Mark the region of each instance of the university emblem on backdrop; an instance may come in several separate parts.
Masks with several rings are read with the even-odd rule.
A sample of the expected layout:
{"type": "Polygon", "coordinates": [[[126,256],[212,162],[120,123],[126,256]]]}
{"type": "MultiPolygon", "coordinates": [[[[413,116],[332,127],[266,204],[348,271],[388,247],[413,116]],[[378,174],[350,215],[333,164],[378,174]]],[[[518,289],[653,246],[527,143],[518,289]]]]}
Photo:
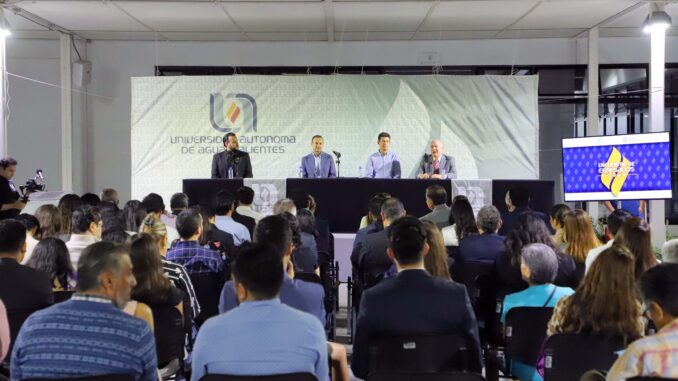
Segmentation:
{"type": "Polygon", "coordinates": [[[223,133],[230,133],[228,132],[238,133],[242,131],[247,132],[257,132],[257,105],[253,97],[247,94],[239,93],[230,93],[224,96],[220,93],[210,93],[210,120],[213,128],[223,133]]]}
{"type": "Polygon", "coordinates": [[[261,213],[266,214],[271,214],[273,205],[278,201],[279,197],[277,188],[275,184],[269,183],[261,183],[257,184],[253,184],[251,185],[254,191],[255,195],[253,202],[254,209],[261,213]]]}
{"type": "Polygon", "coordinates": [[[613,195],[618,196],[629,175],[634,169],[634,163],[630,161],[625,157],[622,154],[616,147],[612,147],[612,150],[606,162],[601,168],[600,179],[602,183],[607,189],[611,191],[613,195]]]}

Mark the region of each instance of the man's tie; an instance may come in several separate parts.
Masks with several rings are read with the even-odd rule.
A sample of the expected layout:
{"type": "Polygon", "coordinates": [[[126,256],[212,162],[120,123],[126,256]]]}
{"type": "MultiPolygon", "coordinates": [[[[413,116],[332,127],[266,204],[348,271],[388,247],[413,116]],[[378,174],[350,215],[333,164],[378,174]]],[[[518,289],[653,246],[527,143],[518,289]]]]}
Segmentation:
{"type": "Polygon", "coordinates": [[[321,176],[321,172],[319,162],[317,166],[316,164],[316,168],[315,175],[316,173],[316,178],[320,178],[321,176]]]}
{"type": "Polygon", "coordinates": [[[433,165],[434,174],[439,174],[439,169],[440,167],[439,160],[434,160],[433,165]]]}

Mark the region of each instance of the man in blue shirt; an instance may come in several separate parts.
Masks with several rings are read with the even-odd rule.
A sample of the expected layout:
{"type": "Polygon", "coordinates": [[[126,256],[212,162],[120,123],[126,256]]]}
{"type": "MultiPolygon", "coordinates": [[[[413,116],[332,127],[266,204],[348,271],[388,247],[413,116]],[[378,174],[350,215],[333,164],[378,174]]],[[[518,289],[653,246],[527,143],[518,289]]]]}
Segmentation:
{"type": "Polygon", "coordinates": [[[237,297],[240,302],[239,307],[219,316],[210,319],[201,327],[194,347],[192,380],[197,381],[207,374],[248,375],[267,375],[297,373],[310,373],[320,381],[327,380],[329,374],[326,339],[322,325],[312,316],[281,303],[278,297],[283,279],[281,275],[284,270],[277,248],[267,245],[254,245],[237,253],[233,268],[233,275],[237,297]]]}
{"type": "Polygon", "coordinates": [[[401,167],[398,155],[391,151],[389,151],[391,138],[389,133],[381,132],[378,136],[378,141],[379,151],[369,156],[366,166],[365,176],[369,178],[389,179],[393,178],[397,179],[401,178],[401,167]]]}
{"type": "Polygon", "coordinates": [[[129,301],[131,289],[136,285],[128,252],[122,246],[109,242],[98,242],[87,247],[79,258],[77,274],[78,278],[77,292],[71,299],[35,313],[29,317],[22,327],[16,342],[11,361],[11,380],[34,378],[68,378],[107,375],[132,375],[137,381],[153,381],[158,380],[155,341],[151,329],[144,321],[124,313],[121,309],[129,301]]]}
{"type": "Polygon", "coordinates": [[[201,215],[197,210],[189,208],[178,215],[176,222],[177,230],[181,238],[166,254],[166,259],[171,262],[177,263],[184,266],[190,275],[214,273],[219,273],[223,271],[224,261],[218,252],[205,247],[201,246],[198,241],[203,232],[202,228],[203,224],[201,215]]]}
{"type": "Polygon", "coordinates": [[[235,221],[232,217],[235,207],[235,197],[227,191],[220,191],[215,197],[212,204],[214,213],[216,214],[215,224],[217,228],[232,235],[236,246],[240,246],[242,243],[251,241],[251,236],[249,231],[246,226],[235,221]]]}

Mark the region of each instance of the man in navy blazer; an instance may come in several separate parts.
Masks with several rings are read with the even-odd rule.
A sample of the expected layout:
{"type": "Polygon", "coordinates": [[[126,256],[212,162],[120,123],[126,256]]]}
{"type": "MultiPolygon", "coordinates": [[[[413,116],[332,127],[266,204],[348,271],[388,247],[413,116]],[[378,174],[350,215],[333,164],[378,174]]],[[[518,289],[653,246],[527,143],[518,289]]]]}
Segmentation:
{"type": "Polygon", "coordinates": [[[390,246],[387,250],[388,256],[395,260],[398,274],[381,282],[363,293],[357,320],[351,367],[355,376],[365,379],[369,372],[369,342],[377,337],[400,336],[404,335],[457,334],[465,338],[468,352],[469,370],[481,372],[481,356],[477,322],[466,289],[463,285],[445,279],[432,277],[424,268],[424,256],[428,254],[429,247],[426,241],[426,232],[421,222],[416,218],[408,216],[398,219],[390,226],[389,235],[390,246]]]}
{"type": "Polygon", "coordinates": [[[501,215],[497,208],[491,205],[486,205],[479,210],[476,220],[478,229],[480,234],[470,235],[459,242],[459,253],[456,259],[461,262],[494,262],[499,254],[506,250],[505,241],[505,237],[497,234],[502,225],[501,215]]]}
{"type": "Polygon", "coordinates": [[[312,153],[303,157],[302,156],[300,170],[303,178],[333,178],[337,177],[334,161],[331,155],[323,152],[324,145],[324,141],[323,137],[319,135],[314,135],[311,143],[312,153]]]}

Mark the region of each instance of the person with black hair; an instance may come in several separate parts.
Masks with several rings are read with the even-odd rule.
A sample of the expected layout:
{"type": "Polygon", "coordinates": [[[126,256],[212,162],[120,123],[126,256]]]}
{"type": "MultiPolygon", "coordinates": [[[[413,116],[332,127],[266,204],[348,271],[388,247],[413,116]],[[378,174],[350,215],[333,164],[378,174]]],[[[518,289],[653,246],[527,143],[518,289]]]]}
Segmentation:
{"type": "Polygon", "coordinates": [[[27,261],[26,266],[43,272],[48,275],[51,281],[53,291],[72,291],[75,287],[75,271],[71,262],[68,249],[63,241],[57,238],[52,237],[48,237],[38,243],[31,258],[27,261]]]}
{"type": "Polygon", "coordinates": [[[445,246],[459,246],[461,241],[467,237],[478,233],[477,225],[473,209],[467,197],[463,195],[458,195],[453,199],[449,217],[449,225],[441,229],[444,240],[445,246]]]}
{"type": "Polygon", "coordinates": [[[505,197],[505,201],[507,212],[501,214],[503,224],[499,232],[499,235],[506,236],[510,233],[520,216],[527,212],[533,213],[543,220],[548,228],[550,224],[550,218],[544,213],[533,210],[529,207],[530,196],[528,188],[519,184],[509,189],[505,197]]]}
{"type": "Polygon", "coordinates": [[[479,210],[476,220],[478,234],[469,235],[459,242],[459,253],[454,259],[461,262],[484,262],[493,263],[500,254],[505,251],[505,237],[496,234],[500,228],[502,223],[500,214],[497,208],[492,205],[486,205],[479,210]]]}
{"type": "Polygon", "coordinates": [[[82,202],[87,205],[93,206],[94,207],[98,207],[101,200],[98,195],[91,193],[86,193],[81,196],[81,198],[82,202]]]}
{"type": "Polygon", "coordinates": [[[385,200],[391,196],[389,194],[388,197],[384,194],[378,194],[371,198],[368,204],[368,213],[367,220],[373,221],[367,225],[359,229],[355,236],[351,256],[351,261],[354,269],[357,269],[358,265],[358,260],[365,237],[370,234],[378,232],[384,229],[383,222],[381,218],[381,208],[385,200]]]}
{"type": "Polygon", "coordinates": [[[202,233],[203,227],[202,217],[198,211],[190,208],[180,213],[177,217],[177,229],[181,239],[166,253],[166,260],[183,265],[191,275],[213,273],[222,273],[225,262],[218,252],[202,246],[199,243],[199,239],[202,233]]]}
{"type": "Polygon", "coordinates": [[[203,207],[195,206],[191,208],[194,208],[200,211],[203,223],[203,231],[199,239],[199,243],[203,246],[207,246],[214,250],[218,251],[226,258],[227,262],[231,259],[235,252],[236,247],[234,241],[233,235],[221,230],[215,225],[216,217],[212,208],[204,206],[203,207]]]}
{"type": "Polygon", "coordinates": [[[77,264],[81,253],[86,247],[101,240],[103,224],[102,216],[98,208],[87,205],[82,205],[72,213],[72,221],[71,225],[72,233],[69,240],[66,242],[71,258],[71,262],[75,265],[77,264]]]}
{"type": "Polygon", "coordinates": [[[188,196],[184,193],[179,193],[173,194],[170,200],[170,207],[172,215],[178,215],[182,211],[189,207],[189,200],[188,196]]]}
{"type": "Polygon", "coordinates": [[[16,188],[11,180],[16,171],[17,161],[9,156],[4,158],[0,159],[0,220],[5,219],[12,218],[18,215],[26,206],[26,202],[20,198],[20,196],[16,188]]]}
{"type": "Polygon", "coordinates": [[[124,244],[129,236],[126,232],[122,221],[120,217],[120,211],[115,204],[108,202],[103,202],[102,200],[98,207],[101,213],[103,223],[102,228],[102,240],[124,244]]]}
{"type": "Polygon", "coordinates": [[[141,204],[146,211],[146,216],[143,220],[154,219],[161,222],[167,226],[168,240],[172,242],[180,238],[176,228],[170,224],[175,224],[174,219],[167,216],[164,202],[161,196],[155,193],[150,193],[142,200],[141,204]]]}
{"type": "Polygon", "coordinates": [[[251,235],[249,229],[244,225],[235,221],[233,216],[235,205],[235,200],[232,194],[227,191],[220,191],[214,198],[212,204],[213,211],[216,215],[215,224],[219,229],[233,235],[235,245],[239,246],[245,242],[251,241],[251,235]]]}
{"type": "Polygon", "coordinates": [[[147,211],[143,205],[139,200],[129,200],[125,205],[122,211],[121,218],[124,225],[125,231],[129,234],[135,234],[139,232],[143,221],[147,215],[147,211]]]}
{"type": "Polygon", "coordinates": [[[435,223],[438,227],[440,229],[450,225],[449,220],[450,210],[451,208],[447,206],[447,193],[444,187],[439,185],[431,185],[426,190],[426,205],[431,212],[421,217],[420,220],[427,220],[435,223]]]}
{"type": "Polygon", "coordinates": [[[363,292],[361,299],[355,334],[351,367],[355,376],[365,379],[369,371],[369,345],[371,340],[377,337],[382,337],[425,334],[457,334],[466,338],[469,371],[481,372],[481,356],[477,322],[466,289],[463,285],[441,278],[433,277],[425,271],[424,256],[429,252],[426,231],[421,221],[414,217],[407,216],[396,220],[388,229],[389,246],[386,253],[395,263],[399,274],[363,292]]]}
{"type": "Polygon", "coordinates": [[[401,167],[400,160],[397,154],[390,150],[391,140],[390,134],[386,132],[381,132],[378,136],[377,142],[379,149],[368,157],[365,169],[365,177],[370,178],[390,178],[397,179],[401,178],[401,167]]]}
{"type": "Polygon", "coordinates": [[[327,346],[324,328],[316,318],[282,303],[279,299],[284,270],[279,248],[269,245],[247,244],[237,252],[233,268],[234,287],[240,306],[226,313],[212,318],[205,322],[199,331],[194,348],[191,380],[197,381],[207,374],[268,375],[294,373],[311,373],[320,381],[328,380],[329,372],[327,346]]]}
{"type": "Polygon", "coordinates": [[[251,187],[243,186],[237,190],[238,201],[238,205],[235,211],[240,215],[253,218],[257,224],[261,219],[266,216],[256,211],[251,207],[254,201],[255,193],[251,187]]]}
{"type": "Polygon", "coordinates": [[[30,258],[36,245],[38,244],[40,235],[40,224],[38,219],[34,216],[26,213],[19,214],[15,219],[23,224],[26,228],[26,253],[22,262],[22,264],[26,264],[30,258]]]}
{"type": "Polygon", "coordinates": [[[318,258],[318,247],[317,243],[318,233],[315,226],[315,220],[313,214],[307,209],[299,209],[296,217],[288,213],[284,213],[296,219],[299,229],[299,236],[300,244],[295,249],[292,256],[296,272],[315,273],[319,275],[318,258]]]}
{"type": "Polygon", "coordinates": [[[239,150],[239,144],[238,139],[235,133],[230,132],[223,136],[223,144],[226,150],[213,155],[211,174],[211,179],[223,178],[221,179],[234,178],[253,178],[252,167],[249,154],[239,150]]]}
{"type": "Polygon", "coordinates": [[[101,191],[100,198],[102,202],[109,202],[115,205],[119,211],[118,207],[119,203],[118,193],[115,189],[111,188],[106,188],[101,191]]]}
{"type": "Polygon", "coordinates": [[[616,209],[607,218],[607,223],[605,229],[605,238],[606,242],[604,245],[591,249],[588,253],[585,261],[586,271],[587,273],[593,263],[600,254],[614,244],[614,238],[621,227],[626,220],[633,217],[631,213],[623,209],[616,209]]]}

